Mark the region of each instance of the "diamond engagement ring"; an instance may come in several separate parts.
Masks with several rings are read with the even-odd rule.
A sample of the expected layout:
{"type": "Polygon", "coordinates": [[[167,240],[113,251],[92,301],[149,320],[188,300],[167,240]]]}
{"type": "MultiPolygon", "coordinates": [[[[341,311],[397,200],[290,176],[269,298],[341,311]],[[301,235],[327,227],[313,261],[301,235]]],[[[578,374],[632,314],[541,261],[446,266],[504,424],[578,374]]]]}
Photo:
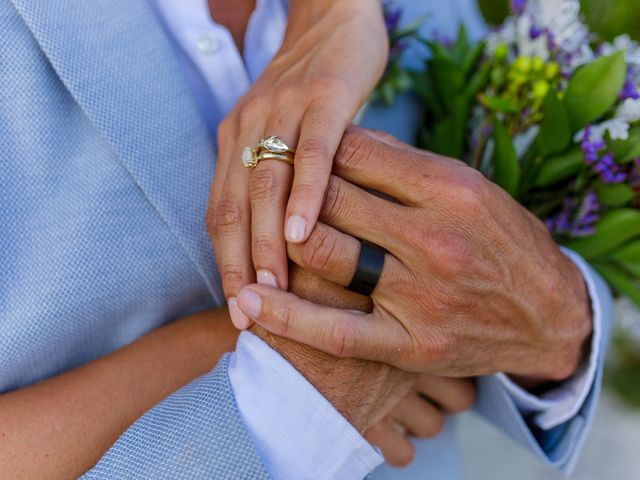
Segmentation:
{"type": "Polygon", "coordinates": [[[241,157],[243,164],[246,168],[255,168],[261,160],[278,160],[293,165],[295,152],[293,149],[289,148],[285,142],[276,136],[269,136],[262,139],[255,148],[245,147],[241,157]]]}

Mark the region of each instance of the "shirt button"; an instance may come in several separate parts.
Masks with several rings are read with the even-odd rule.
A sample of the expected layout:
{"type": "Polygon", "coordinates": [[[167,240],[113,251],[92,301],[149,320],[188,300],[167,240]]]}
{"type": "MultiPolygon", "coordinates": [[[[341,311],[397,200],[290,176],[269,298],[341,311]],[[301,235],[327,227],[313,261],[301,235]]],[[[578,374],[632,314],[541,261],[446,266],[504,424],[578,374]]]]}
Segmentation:
{"type": "Polygon", "coordinates": [[[210,55],[216,52],[219,46],[219,42],[218,41],[213,34],[205,34],[200,36],[197,40],[196,44],[197,48],[201,53],[206,55],[210,55]]]}

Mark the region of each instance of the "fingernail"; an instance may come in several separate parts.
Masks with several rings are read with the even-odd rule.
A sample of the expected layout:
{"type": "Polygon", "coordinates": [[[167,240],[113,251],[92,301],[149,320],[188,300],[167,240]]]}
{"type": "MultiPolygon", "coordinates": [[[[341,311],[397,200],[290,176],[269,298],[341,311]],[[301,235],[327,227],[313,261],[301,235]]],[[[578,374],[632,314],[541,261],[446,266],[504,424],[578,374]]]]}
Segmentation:
{"type": "Polygon", "coordinates": [[[237,299],[234,297],[228,299],[228,307],[231,320],[234,326],[239,330],[244,330],[248,329],[251,325],[251,321],[240,309],[237,304],[237,299]]]}
{"type": "Polygon", "coordinates": [[[260,284],[278,288],[277,280],[274,274],[267,270],[257,270],[257,283],[260,284]]]}
{"type": "Polygon", "coordinates": [[[257,293],[253,291],[248,289],[244,289],[238,294],[237,301],[238,306],[243,313],[254,319],[258,317],[260,313],[261,309],[262,302],[261,298],[257,293]]]}
{"type": "Polygon", "coordinates": [[[305,219],[297,215],[292,215],[288,220],[286,225],[285,236],[288,241],[296,243],[301,242],[304,238],[307,223],[305,219]]]}

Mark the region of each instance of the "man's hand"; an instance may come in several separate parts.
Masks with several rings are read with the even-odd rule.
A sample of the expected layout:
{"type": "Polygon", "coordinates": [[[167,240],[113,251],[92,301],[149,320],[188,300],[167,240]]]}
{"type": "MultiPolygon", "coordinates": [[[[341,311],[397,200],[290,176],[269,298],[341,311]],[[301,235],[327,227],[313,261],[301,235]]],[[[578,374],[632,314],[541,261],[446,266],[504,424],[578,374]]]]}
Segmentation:
{"type": "MultiPolygon", "coordinates": [[[[277,337],[257,326],[252,330],[290,361],[370,442],[380,448],[387,462],[396,466],[406,466],[412,461],[415,451],[408,437],[431,438],[440,432],[446,415],[459,413],[470,408],[475,400],[475,386],[471,380],[445,378],[424,374],[417,376],[380,363],[337,358],[283,338],[277,337]]],[[[301,297],[337,308],[368,312],[372,307],[370,299],[347,291],[341,287],[295,267],[290,270],[291,290],[301,297]]]]}
{"type": "Polygon", "coordinates": [[[463,163],[377,138],[365,131],[353,129],[346,134],[336,158],[334,171],[318,223],[308,241],[301,245],[289,245],[289,255],[297,264],[339,285],[348,285],[355,270],[360,246],[354,236],[384,247],[388,251],[381,279],[372,296],[373,312],[364,314],[320,306],[264,285],[247,286],[238,296],[238,305],[250,318],[277,335],[289,337],[340,357],[355,357],[384,362],[406,370],[423,371],[449,376],[473,376],[502,372],[540,381],[563,380],[571,376],[579,365],[592,328],[588,296],[578,268],[562,254],[542,224],[502,190],[463,163]],[[381,193],[395,200],[383,199],[362,188],[381,193]]]}
{"type": "MultiPolygon", "coordinates": [[[[255,324],[251,330],[289,361],[359,432],[363,433],[380,421],[414,388],[418,375],[402,371],[387,364],[356,359],[341,359],[289,339],[274,335],[255,324]]],[[[370,303],[369,299],[345,291],[341,288],[295,267],[289,271],[291,291],[302,297],[335,308],[345,308],[361,310],[370,310],[370,303]]]]}
{"type": "Polygon", "coordinates": [[[475,386],[473,380],[439,377],[424,373],[420,376],[413,390],[382,420],[366,431],[365,436],[370,443],[381,449],[387,463],[397,467],[405,467],[411,463],[415,454],[415,449],[408,436],[424,439],[436,437],[443,428],[446,415],[457,414],[470,409],[475,401],[475,386]]]}

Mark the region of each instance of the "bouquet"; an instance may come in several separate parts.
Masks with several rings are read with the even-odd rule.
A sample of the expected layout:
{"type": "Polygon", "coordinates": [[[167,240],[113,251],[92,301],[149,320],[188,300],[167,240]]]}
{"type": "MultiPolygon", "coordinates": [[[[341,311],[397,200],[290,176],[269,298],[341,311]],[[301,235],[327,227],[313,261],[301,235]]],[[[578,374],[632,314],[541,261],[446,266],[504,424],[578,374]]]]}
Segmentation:
{"type": "MultiPolygon", "coordinates": [[[[454,41],[420,39],[414,26],[397,30],[399,12],[389,5],[385,6],[392,47],[391,62],[378,89],[378,96],[388,103],[392,102],[396,92],[411,89],[419,96],[425,112],[417,145],[433,152],[464,160],[499,185],[544,222],[557,242],[581,254],[601,275],[615,292],[640,305],[640,46],[624,34],[611,42],[599,42],[583,22],[578,0],[511,0],[511,15],[482,42],[473,44],[462,27],[454,41]],[[430,51],[424,72],[405,72],[399,58],[409,39],[425,43],[430,51]]],[[[620,348],[635,355],[621,354],[625,368],[632,362],[636,372],[640,372],[639,334],[634,344],[625,335],[620,348]]],[[[635,401],[640,405],[640,392],[635,392],[635,401]]]]}

